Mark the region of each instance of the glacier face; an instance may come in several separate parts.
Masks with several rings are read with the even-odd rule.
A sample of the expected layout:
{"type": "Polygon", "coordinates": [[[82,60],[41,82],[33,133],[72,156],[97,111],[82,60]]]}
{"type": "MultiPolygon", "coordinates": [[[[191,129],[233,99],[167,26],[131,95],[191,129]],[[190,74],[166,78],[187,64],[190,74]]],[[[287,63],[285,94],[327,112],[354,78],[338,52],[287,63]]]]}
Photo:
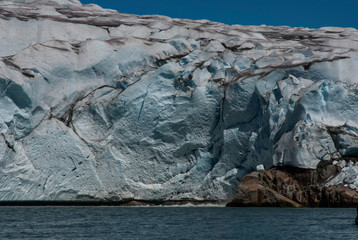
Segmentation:
{"type": "Polygon", "coordinates": [[[274,165],[289,165],[302,168],[315,168],[319,162],[354,158],[358,156],[358,53],[358,30],[346,28],[328,28],[314,29],[281,27],[226,25],[203,20],[199,21],[176,19],[160,16],[136,16],[103,9],[96,5],[82,5],[78,0],[25,1],[0,1],[0,93],[0,161],[0,200],[61,200],[106,199],[117,201],[135,200],[208,200],[225,201],[233,194],[240,179],[261,164],[267,167],[274,165]]]}

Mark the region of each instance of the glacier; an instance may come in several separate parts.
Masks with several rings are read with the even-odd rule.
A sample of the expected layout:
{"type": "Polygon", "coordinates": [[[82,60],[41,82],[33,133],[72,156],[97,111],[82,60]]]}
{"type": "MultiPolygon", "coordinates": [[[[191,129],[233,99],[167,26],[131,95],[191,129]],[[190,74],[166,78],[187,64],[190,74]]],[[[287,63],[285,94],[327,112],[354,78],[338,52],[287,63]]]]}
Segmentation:
{"type": "MultiPolygon", "coordinates": [[[[93,4],[83,5],[77,0],[6,0],[0,2],[0,201],[50,200],[169,201],[212,201],[225,202],[234,194],[240,179],[260,165],[260,169],[286,165],[306,169],[315,169],[320,162],[353,162],[345,168],[354,168],[358,153],[358,30],[351,28],[326,27],[318,29],[285,27],[227,25],[206,20],[173,19],[165,16],[142,16],[119,13],[93,4]]],[[[345,171],[327,184],[340,184],[358,171],[345,171]]],[[[358,190],[358,181],[352,180],[348,186],[358,190]]]]}

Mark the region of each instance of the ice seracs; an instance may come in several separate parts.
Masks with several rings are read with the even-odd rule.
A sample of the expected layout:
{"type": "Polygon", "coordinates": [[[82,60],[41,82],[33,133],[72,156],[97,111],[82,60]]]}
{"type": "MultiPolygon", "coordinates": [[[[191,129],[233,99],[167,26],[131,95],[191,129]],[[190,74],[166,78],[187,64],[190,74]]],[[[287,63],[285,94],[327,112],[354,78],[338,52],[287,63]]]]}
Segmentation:
{"type": "Polygon", "coordinates": [[[287,165],[312,169],[321,161],[335,161],[357,157],[357,122],[358,31],[350,28],[327,28],[315,29],[280,27],[227,25],[204,20],[198,21],[176,19],[160,16],[136,16],[103,9],[96,5],[83,5],[74,0],[33,1],[0,1],[0,57],[0,153],[1,165],[0,200],[56,200],[101,199],[124,201],[129,199],[166,201],[175,200],[203,200],[226,201],[234,192],[238,181],[246,174],[255,170],[257,166],[287,165]]]}

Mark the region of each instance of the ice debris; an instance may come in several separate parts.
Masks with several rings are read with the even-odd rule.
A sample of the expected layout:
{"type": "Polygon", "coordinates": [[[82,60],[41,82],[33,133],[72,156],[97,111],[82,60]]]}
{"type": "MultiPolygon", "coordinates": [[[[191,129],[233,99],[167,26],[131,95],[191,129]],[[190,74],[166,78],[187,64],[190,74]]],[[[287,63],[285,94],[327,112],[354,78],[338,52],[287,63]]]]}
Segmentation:
{"type": "Polygon", "coordinates": [[[350,160],[347,164],[345,160],[341,160],[336,164],[341,167],[341,172],[327,183],[326,186],[329,186],[341,184],[354,190],[358,190],[358,162],[354,163],[350,160]]]}

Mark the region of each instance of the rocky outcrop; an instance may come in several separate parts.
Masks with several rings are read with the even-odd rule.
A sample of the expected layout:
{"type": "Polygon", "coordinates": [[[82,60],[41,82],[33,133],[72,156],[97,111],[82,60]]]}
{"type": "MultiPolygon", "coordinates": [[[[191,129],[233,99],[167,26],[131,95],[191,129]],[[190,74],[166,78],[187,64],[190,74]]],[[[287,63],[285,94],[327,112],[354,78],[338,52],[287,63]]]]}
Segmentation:
{"type": "Polygon", "coordinates": [[[244,177],[239,185],[236,193],[226,206],[232,207],[254,206],[273,207],[356,207],[358,204],[358,193],[354,190],[342,184],[331,186],[327,186],[327,180],[331,179],[341,171],[341,167],[326,163],[320,163],[315,170],[308,170],[291,167],[274,167],[262,172],[253,172],[244,177]]]}
{"type": "MultiPolygon", "coordinates": [[[[358,93],[357,89],[358,63],[358,31],[351,28],[326,28],[316,29],[281,27],[226,25],[205,20],[195,21],[156,16],[140,16],[123,14],[94,5],[82,5],[78,0],[33,0],[11,1],[0,1],[0,201],[34,200],[53,201],[113,201],[120,202],[141,201],[154,202],[177,201],[226,201],[233,195],[240,180],[262,163],[266,168],[273,166],[293,166],[297,168],[315,169],[318,163],[357,156],[358,137],[358,93]]],[[[349,179],[352,187],[358,185],[350,174],[343,174],[332,186],[339,185],[342,179],[349,179]]],[[[276,192],[268,191],[277,198],[276,192]]]]}
{"type": "MultiPolygon", "coordinates": [[[[261,172],[253,172],[244,177],[239,185],[236,193],[232,199],[228,202],[227,207],[259,207],[263,206],[272,207],[300,207],[300,204],[286,197],[282,194],[271,188],[261,180],[263,176],[261,172]]],[[[266,172],[264,176],[266,176],[271,172],[266,172]]]]}

